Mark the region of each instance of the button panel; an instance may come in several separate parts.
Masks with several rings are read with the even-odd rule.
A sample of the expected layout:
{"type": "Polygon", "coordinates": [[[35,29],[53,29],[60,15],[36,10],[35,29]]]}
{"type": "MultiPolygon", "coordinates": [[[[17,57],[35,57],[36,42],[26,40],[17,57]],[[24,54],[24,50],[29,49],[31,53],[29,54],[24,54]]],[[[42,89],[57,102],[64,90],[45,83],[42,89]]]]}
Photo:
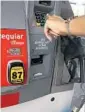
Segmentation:
{"type": "Polygon", "coordinates": [[[36,11],[35,13],[36,21],[36,25],[39,27],[44,27],[45,22],[46,14],[45,12],[36,11]]]}

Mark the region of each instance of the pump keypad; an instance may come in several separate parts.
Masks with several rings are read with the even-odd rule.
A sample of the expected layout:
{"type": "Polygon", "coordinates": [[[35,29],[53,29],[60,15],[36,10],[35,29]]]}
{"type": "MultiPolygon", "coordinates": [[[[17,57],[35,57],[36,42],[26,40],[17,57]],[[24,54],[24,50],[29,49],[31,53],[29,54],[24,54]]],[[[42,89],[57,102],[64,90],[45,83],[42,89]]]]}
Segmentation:
{"type": "Polygon", "coordinates": [[[44,27],[45,21],[46,13],[37,11],[38,12],[35,12],[36,21],[36,25],[39,27],[44,27]]]}

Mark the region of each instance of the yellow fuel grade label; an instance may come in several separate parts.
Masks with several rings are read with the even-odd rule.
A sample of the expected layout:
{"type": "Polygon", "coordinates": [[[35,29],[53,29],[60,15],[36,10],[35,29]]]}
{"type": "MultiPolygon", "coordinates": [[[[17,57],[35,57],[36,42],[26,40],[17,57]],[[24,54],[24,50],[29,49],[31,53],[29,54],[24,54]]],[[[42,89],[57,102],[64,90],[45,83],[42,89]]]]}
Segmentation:
{"type": "Polygon", "coordinates": [[[17,66],[16,67],[12,67],[11,69],[10,78],[10,82],[13,84],[22,84],[24,82],[24,78],[25,74],[24,76],[24,71],[23,67],[17,66]]]}

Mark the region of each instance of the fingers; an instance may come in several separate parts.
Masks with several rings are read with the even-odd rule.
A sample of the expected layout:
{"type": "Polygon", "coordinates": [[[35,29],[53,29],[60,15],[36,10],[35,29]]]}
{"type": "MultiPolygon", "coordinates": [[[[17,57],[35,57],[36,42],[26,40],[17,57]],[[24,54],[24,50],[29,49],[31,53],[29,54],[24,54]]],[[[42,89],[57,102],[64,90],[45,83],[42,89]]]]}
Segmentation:
{"type": "Polygon", "coordinates": [[[46,26],[48,25],[45,25],[44,30],[44,32],[46,36],[49,40],[50,41],[52,41],[52,38],[56,38],[55,39],[60,35],[54,32],[50,29],[46,26]]]}
{"type": "Polygon", "coordinates": [[[47,18],[44,29],[44,32],[47,38],[51,41],[52,41],[52,38],[57,38],[58,35],[59,37],[59,30],[55,25],[55,21],[57,25],[58,20],[59,21],[62,21],[59,19],[63,19],[60,17],[55,15],[51,16],[52,15],[47,14],[47,18]]]}
{"type": "Polygon", "coordinates": [[[50,36],[51,34],[54,38],[58,38],[56,37],[61,36],[59,34],[54,32],[51,30],[49,32],[50,36]]]}
{"type": "Polygon", "coordinates": [[[49,27],[48,29],[47,25],[45,25],[44,30],[44,32],[49,41],[52,41],[52,38],[49,34],[49,27]]]}

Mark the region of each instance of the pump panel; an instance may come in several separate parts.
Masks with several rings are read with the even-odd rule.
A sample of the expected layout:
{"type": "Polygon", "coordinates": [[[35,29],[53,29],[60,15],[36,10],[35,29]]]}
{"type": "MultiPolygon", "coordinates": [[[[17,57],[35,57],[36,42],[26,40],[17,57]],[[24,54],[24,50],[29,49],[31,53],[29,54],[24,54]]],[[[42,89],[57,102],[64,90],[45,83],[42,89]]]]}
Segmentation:
{"type": "MultiPolygon", "coordinates": [[[[24,9],[25,7],[24,2],[6,1],[2,1],[1,4],[1,12],[2,10],[1,17],[1,35],[0,33],[1,41],[1,79],[2,77],[1,83],[1,87],[7,87],[14,86],[23,85],[28,83],[28,65],[29,61],[28,56],[29,50],[27,48],[27,36],[26,19],[24,9]]],[[[3,89],[2,90],[3,92],[3,89]]]]}

